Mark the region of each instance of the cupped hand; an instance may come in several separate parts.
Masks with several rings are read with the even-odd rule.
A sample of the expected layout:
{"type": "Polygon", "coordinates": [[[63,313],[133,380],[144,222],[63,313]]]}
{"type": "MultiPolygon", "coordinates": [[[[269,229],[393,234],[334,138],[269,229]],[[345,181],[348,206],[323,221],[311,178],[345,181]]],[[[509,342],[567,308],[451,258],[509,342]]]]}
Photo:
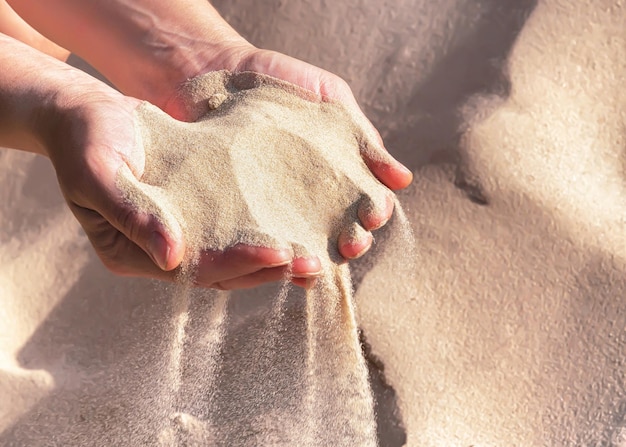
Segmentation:
{"type": "MultiPolygon", "coordinates": [[[[233,72],[251,71],[274,77],[301,87],[314,93],[323,100],[339,102],[349,108],[377,141],[377,147],[362,153],[362,157],[372,173],[379,181],[392,190],[404,189],[412,180],[412,172],[391,156],[384,147],[382,138],[360,109],[348,84],[341,78],[329,72],[302,61],[274,51],[259,49],[244,43],[230,48],[222,53],[218,59],[194,75],[200,75],[207,71],[218,69],[226,69],[233,72]]],[[[365,230],[360,238],[356,240],[348,234],[343,234],[339,237],[338,250],[345,259],[355,259],[367,252],[373,241],[372,231],[384,226],[394,211],[394,199],[389,197],[386,205],[373,214],[364,210],[358,210],[361,224],[365,230]]],[[[187,109],[184,101],[180,96],[175,94],[161,105],[164,110],[175,118],[187,121],[194,121],[199,117],[193,116],[194,112],[187,109]]]]}
{"type": "MultiPolygon", "coordinates": [[[[84,229],[97,254],[108,269],[120,275],[152,277],[171,281],[176,279],[177,270],[185,255],[184,237],[180,226],[169,221],[167,228],[154,216],[140,211],[127,201],[118,184],[118,172],[125,164],[139,180],[144,170],[145,156],[143,148],[135,142],[136,129],[134,111],[141,101],[121,94],[105,86],[93,85],[73,87],[80,93],[65,94],[52,117],[47,116],[42,126],[47,128],[48,153],[56,170],[60,186],[70,208],[84,229]]],[[[318,259],[294,259],[290,249],[278,250],[240,245],[221,252],[213,251],[203,252],[197,270],[196,283],[201,286],[223,289],[246,288],[292,276],[295,284],[305,286],[320,272],[318,259]]]]}

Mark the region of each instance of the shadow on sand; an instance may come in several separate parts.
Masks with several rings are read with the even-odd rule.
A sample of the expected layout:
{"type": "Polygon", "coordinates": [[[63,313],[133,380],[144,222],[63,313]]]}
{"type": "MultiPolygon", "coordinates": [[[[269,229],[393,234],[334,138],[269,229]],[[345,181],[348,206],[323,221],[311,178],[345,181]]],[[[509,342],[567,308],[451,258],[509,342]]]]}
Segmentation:
{"type": "MultiPolygon", "coordinates": [[[[159,399],[160,394],[167,391],[163,382],[163,368],[170,345],[164,326],[169,328],[172,308],[152,282],[112,278],[93,256],[74,287],[44,321],[21,351],[18,359],[22,368],[47,370],[60,386],[0,436],[0,445],[50,445],[51,440],[56,445],[114,445],[115,440],[126,439],[128,445],[153,445],[165,410],[159,399]],[[133,420],[132,415],[145,410],[147,402],[153,405],[148,418],[133,420]],[[132,383],[136,392],[129,395],[118,392],[132,383]]],[[[443,57],[427,79],[410,99],[407,107],[427,117],[411,125],[388,134],[386,142],[396,156],[415,171],[426,164],[442,162],[456,164],[461,162],[458,141],[461,119],[458,111],[471,96],[479,94],[507,95],[509,87],[503,68],[517,36],[536,4],[536,0],[493,0],[473,34],[443,57]]],[[[383,365],[366,351],[372,383],[376,392],[378,432],[381,447],[402,446],[406,439],[393,389],[384,381],[383,365]]],[[[369,269],[367,263],[376,258],[375,253],[365,259],[355,270],[354,282],[357,287],[369,269]]],[[[237,337],[236,349],[253,352],[255,348],[247,337],[237,337]]],[[[278,384],[268,382],[267,386],[273,390],[278,384]]]]}

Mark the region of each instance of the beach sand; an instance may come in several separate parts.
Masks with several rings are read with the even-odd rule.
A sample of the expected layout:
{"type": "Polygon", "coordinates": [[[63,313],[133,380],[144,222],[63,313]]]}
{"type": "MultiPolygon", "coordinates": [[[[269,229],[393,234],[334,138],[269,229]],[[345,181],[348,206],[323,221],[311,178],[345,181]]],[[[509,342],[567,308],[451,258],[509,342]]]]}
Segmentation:
{"type": "MultiPolygon", "coordinates": [[[[626,445],[626,391],[623,362],[626,355],[626,89],[626,5],[616,0],[591,2],[449,0],[441,3],[407,0],[385,7],[360,1],[345,0],[328,10],[324,2],[232,1],[214,2],[236,28],[257,45],[283,51],[334,71],[348,80],[364,110],[380,130],[390,151],[413,170],[416,181],[399,196],[415,234],[416,254],[408,253],[396,231],[380,233],[371,253],[352,265],[358,323],[367,341],[378,410],[380,445],[438,446],[626,445]]],[[[9,151],[0,151],[0,392],[0,445],[45,445],[51,438],[60,445],[107,445],[157,442],[172,403],[159,398],[168,394],[167,366],[171,359],[175,288],[146,280],[114,277],[103,268],[65,205],[47,160],[9,151]]],[[[278,312],[274,307],[281,285],[194,300],[188,331],[192,341],[223,329],[222,362],[211,386],[221,392],[218,422],[242,433],[263,433],[274,414],[260,411],[246,422],[238,410],[240,403],[227,398],[251,377],[246,370],[260,346],[275,343],[277,354],[302,350],[306,341],[296,337],[270,339],[263,323],[275,311],[284,316],[285,331],[303,332],[302,295],[293,295],[278,312]],[[228,321],[218,320],[220,303],[228,308],[228,321]]],[[[273,367],[249,391],[248,402],[268,396],[284,410],[294,404],[292,397],[279,391],[290,385],[291,356],[278,355],[256,361],[273,367]]],[[[207,344],[197,341],[185,351],[188,374],[207,369],[207,344]]],[[[190,384],[185,389],[198,400],[209,384],[190,384]]],[[[197,423],[181,416],[173,422],[193,433],[197,423]]],[[[192,402],[189,412],[204,408],[202,402],[192,402]]],[[[298,423],[282,432],[295,433],[298,423]]]]}

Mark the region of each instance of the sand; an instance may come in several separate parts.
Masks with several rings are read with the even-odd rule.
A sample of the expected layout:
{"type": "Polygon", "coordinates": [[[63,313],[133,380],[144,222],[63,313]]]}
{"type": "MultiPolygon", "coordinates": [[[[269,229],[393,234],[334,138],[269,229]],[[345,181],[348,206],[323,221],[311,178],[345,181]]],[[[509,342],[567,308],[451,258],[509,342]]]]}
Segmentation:
{"type": "MultiPolygon", "coordinates": [[[[581,2],[498,0],[399,1],[385,8],[373,2],[345,0],[328,9],[323,2],[213,1],[232,23],[256,45],[280,50],[327,68],[347,78],[365,111],[382,133],[388,148],[414,171],[416,182],[399,197],[418,240],[415,280],[396,276],[401,261],[393,238],[379,233],[372,253],[352,265],[358,321],[371,348],[370,364],[378,377],[378,420],[388,421],[382,445],[432,446],[531,446],[624,445],[626,390],[623,363],[626,352],[626,274],[624,142],[625,11],[618,1],[581,2]]],[[[128,425],[126,416],[155,401],[172,341],[170,301],[149,281],[115,277],[104,270],[62,200],[52,170],[45,160],[0,150],[0,310],[0,396],[0,445],[47,445],[44,440],[55,439],[59,445],[130,444],[155,428],[148,419],[141,425],[128,425]]],[[[304,350],[307,342],[294,335],[305,332],[304,296],[291,296],[276,310],[280,286],[266,286],[254,291],[229,292],[221,365],[215,379],[223,421],[239,422],[239,432],[254,433],[265,427],[262,408],[252,413],[254,424],[244,422],[238,403],[226,397],[253,376],[240,363],[247,358],[268,366],[247,396],[249,403],[268,393],[286,409],[294,403],[279,391],[291,378],[276,372],[298,370],[285,353],[304,350]],[[283,314],[283,328],[293,336],[271,340],[265,325],[272,314],[283,314]],[[274,344],[276,355],[254,357],[260,348],[274,344]]],[[[207,368],[201,334],[219,326],[211,310],[216,300],[194,300],[188,328],[188,373],[207,368]]],[[[191,395],[204,384],[188,384],[191,395]]]]}
{"type": "Polygon", "coordinates": [[[183,94],[192,103],[191,107],[205,110],[197,122],[189,123],[174,120],[150,104],[144,103],[137,112],[141,129],[139,139],[146,150],[146,168],[139,182],[128,170],[121,177],[121,186],[127,191],[128,199],[142,209],[155,213],[166,226],[173,220],[182,226],[192,254],[200,249],[220,250],[239,244],[293,249],[297,256],[319,254],[330,260],[341,261],[335,244],[341,232],[349,232],[359,224],[357,209],[362,208],[372,211],[385,208],[390,191],[377,181],[365,165],[361,153],[367,153],[376,158],[384,157],[383,151],[373,135],[344,106],[315,98],[312,93],[269,77],[247,72],[232,75],[226,72],[214,72],[189,81],[183,94]]]}

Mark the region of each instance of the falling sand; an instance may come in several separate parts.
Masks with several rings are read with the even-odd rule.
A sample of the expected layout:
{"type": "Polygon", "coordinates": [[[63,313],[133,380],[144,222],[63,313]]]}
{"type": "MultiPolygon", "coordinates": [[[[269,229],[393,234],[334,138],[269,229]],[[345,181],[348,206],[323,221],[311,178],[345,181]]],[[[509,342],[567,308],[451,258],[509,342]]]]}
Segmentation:
{"type": "MultiPolygon", "coordinates": [[[[171,425],[160,434],[162,444],[201,445],[227,443],[231,445],[377,445],[372,394],[357,332],[349,269],[337,251],[337,241],[341,232],[355,238],[366,231],[359,225],[358,213],[375,213],[384,208],[391,192],[374,178],[362,159],[363,154],[376,161],[386,158],[375,134],[358,113],[287,83],[255,73],[231,74],[222,70],[191,80],[183,91],[189,107],[202,117],[194,123],[178,122],[146,102],[138,110],[139,138],[146,152],[146,170],[138,181],[130,171],[120,171],[120,185],[136,208],[156,215],[166,227],[181,226],[189,250],[179,272],[181,285],[175,293],[174,334],[170,372],[172,402],[171,425]],[[249,415],[249,428],[228,430],[229,422],[216,424],[212,419],[219,416],[216,379],[219,370],[228,305],[225,295],[215,297],[203,320],[203,369],[190,374],[184,367],[190,308],[196,304],[192,285],[195,267],[203,250],[222,250],[240,244],[278,248],[291,247],[297,256],[319,256],[323,275],[304,298],[306,344],[293,361],[293,378],[282,392],[292,397],[290,406],[273,405],[275,394],[247,397],[250,390],[234,390],[229,398],[239,401],[238,425],[249,415]],[[193,406],[194,395],[204,394],[205,404],[193,406]],[[266,414],[251,416],[261,406],[266,414]]],[[[281,339],[283,326],[290,323],[284,304],[297,292],[286,279],[274,304],[261,335],[261,347],[242,368],[262,369],[264,352],[290,348],[281,339]]]]}

